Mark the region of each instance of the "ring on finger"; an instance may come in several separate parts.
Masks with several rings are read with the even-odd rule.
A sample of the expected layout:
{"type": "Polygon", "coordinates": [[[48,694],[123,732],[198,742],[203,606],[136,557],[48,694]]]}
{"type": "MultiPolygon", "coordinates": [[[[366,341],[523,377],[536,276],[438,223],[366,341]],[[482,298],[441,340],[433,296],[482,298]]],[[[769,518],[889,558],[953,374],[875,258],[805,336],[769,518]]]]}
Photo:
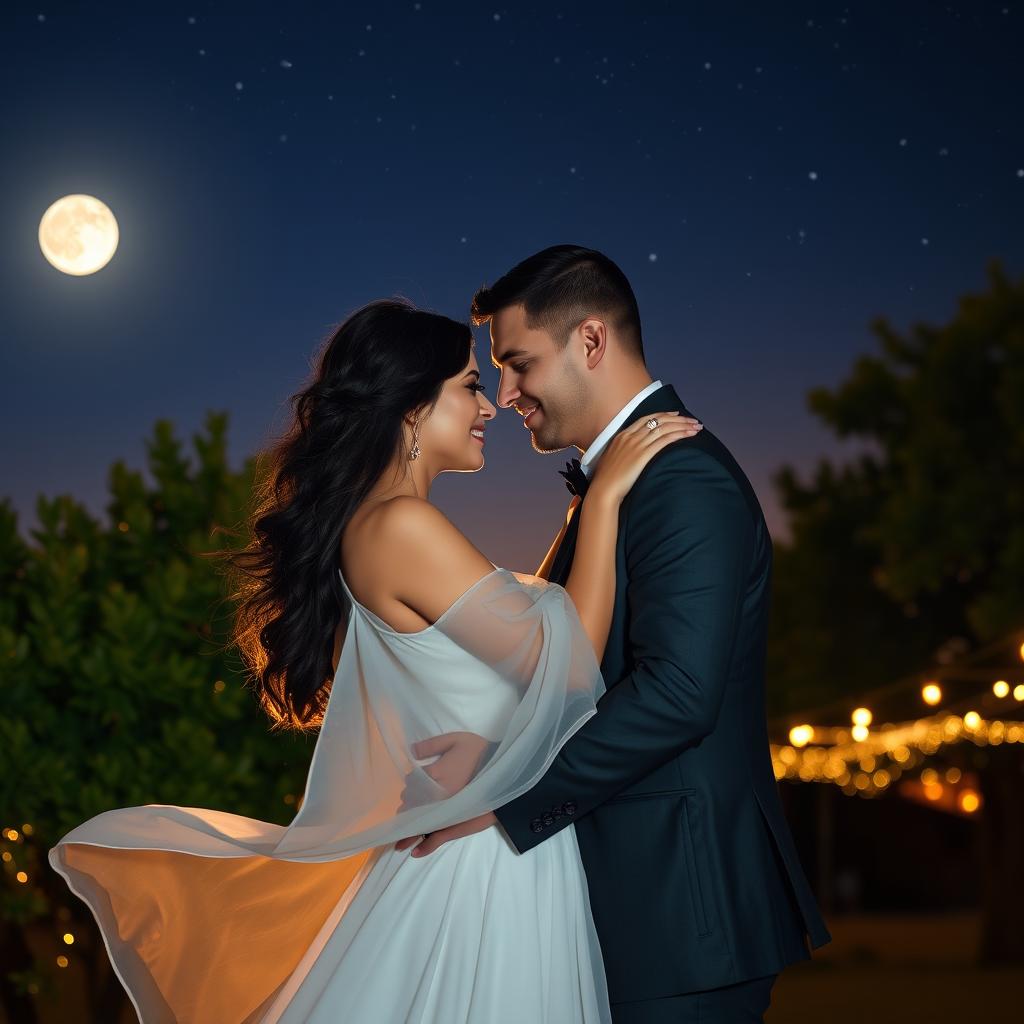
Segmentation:
{"type": "Polygon", "coordinates": [[[647,420],[645,425],[647,426],[649,430],[653,430],[657,428],[659,424],[659,422],[656,418],[652,417],[647,420]]]}

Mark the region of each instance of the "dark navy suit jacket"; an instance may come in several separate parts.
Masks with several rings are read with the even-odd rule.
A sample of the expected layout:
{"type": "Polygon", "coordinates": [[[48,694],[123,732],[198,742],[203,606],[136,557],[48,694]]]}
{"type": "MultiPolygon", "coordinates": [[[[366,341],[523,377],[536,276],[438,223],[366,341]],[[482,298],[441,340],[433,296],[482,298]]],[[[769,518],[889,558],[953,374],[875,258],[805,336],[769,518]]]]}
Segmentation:
{"type": "MultiPolygon", "coordinates": [[[[514,846],[522,853],[574,822],[613,1002],[648,999],[721,987],[777,972],[831,939],[802,870],[783,812],[771,763],[765,713],[765,654],[773,548],[760,506],[744,472],[708,427],[658,453],[644,469],[621,506],[616,558],[616,593],[613,618],[601,668],[607,688],[596,713],[563,747],[548,771],[531,790],[495,811],[514,846]]],[[[620,430],[655,411],[676,409],[690,416],[672,386],[663,386],[634,408],[620,430]]],[[[548,576],[564,585],[572,562],[580,509],[576,509],[548,576]]]]}

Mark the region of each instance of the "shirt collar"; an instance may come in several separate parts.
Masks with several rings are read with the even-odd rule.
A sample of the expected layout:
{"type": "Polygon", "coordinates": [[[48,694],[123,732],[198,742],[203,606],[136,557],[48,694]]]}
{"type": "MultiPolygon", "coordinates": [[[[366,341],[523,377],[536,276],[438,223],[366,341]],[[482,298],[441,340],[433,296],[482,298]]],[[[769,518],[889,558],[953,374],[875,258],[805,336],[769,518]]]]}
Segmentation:
{"type": "Polygon", "coordinates": [[[663,386],[661,380],[655,380],[636,394],[602,430],[583,454],[580,461],[582,471],[588,478],[601,454],[618,429],[633,410],[648,396],[663,386]]]}

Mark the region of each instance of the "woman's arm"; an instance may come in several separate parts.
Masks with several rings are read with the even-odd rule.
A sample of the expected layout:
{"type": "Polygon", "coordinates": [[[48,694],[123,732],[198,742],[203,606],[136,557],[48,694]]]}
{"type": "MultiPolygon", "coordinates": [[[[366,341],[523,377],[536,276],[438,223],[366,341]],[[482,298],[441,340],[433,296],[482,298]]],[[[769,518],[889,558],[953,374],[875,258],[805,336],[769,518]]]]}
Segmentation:
{"type": "Polygon", "coordinates": [[[602,455],[587,489],[586,500],[582,502],[575,513],[581,517],[571,571],[565,585],[594,648],[598,664],[602,660],[614,607],[616,546],[621,503],[641,472],[654,455],[673,442],[694,435],[701,427],[698,421],[670,411],[653,414],[659,425],[655,430],[648,429],[647,420],[635,422],[615,435],[602,455]]]}
{"type": "Polygon", "coordinates": [[[533,575],[546,580],[549,578],[550,569],[558,549],[567,530],[573,514],[581,500],[578,495],[573,497],[567,511],[565,522],[550,547],[541,564],[533,575]]]}
{"type": "Polygon", "coordinates": [[[581,516],[572,567],[564,588],[572,599],[582,624],[592,643],[598,663],[602,660],[612,616],[616,581],[615,558],[619,511],[621,500],[604,490],[594,494],[588,493],[588,499],[574,514],[581,516]]]}

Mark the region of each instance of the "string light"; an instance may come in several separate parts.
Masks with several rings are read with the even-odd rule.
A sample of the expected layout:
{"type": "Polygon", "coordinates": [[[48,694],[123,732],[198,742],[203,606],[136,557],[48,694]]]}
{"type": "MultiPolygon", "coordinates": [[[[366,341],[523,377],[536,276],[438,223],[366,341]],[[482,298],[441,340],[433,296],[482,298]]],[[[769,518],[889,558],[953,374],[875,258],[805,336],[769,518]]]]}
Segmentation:
{"type": "MultiPolygon", "coordinates": [[[[962,715],[940,713],[909,722],[885,725],[873,731],[858,725],[851,730],[818,726],[794,727],[811,730],[815,742],[770,745],[776,779],[837,784],[847,793],[871,796],[888,788],[906,772],[946,747],[966,740],[980,746],[1014,743],[1024,744],[1024,722],[985,719],[974,709],[962,715]],[[859,730],[863,730],[864,739],[858,738],[859,730]]],[[[943,783],[935,769],[927,768],[920,775],[927,799],[939,800],[943,793],[943,783]]],[[[960,769],[950,768],[944,777],[947,784],[956,785],[961,779],[960,769]]],[[[795,739],[804,739],[805,733],[800,732],[795,739]]]]}
{"type": "Polygon", "coordinates": [[[68,932],[62,936],[64,944],[71,945],[74,941],[74,937],[72,933],[68,932]]]}
{"type": "Polygon", "coordinates": [[[979,747],[1024,743],[1024,720],[1009,721],[986,717],[986,709],[1011,695],[1020,704],[1024,704],[1024,679],[1015,684],[1006,677],[1015,670],[995,666],[1006,665],[1007,653],[1024,658],[1024,631],[1013,636],[1008,653],[1006,638],[972,654],[959,665],[944,664],[940,676],[923,681],[912,676],[873,694],[876,699],[889,701],[901,691],[916,690],[930,710],[920,718],[873,725],[876,713],[863,704],[851,710],[850,725],[838,726],[815,721],[815,714],[808,714],[802,723],[788,727],[788,744],[772,743],[770,747],[774,773],[777,780],[832,783],[849,795],[874,796],[888,789],[909,772],[921,771],[919,785],[907,790],[907,796],[922,796],[946,809],[971,815],[982,809],[982,795],[970,786],[970,775],[947,763],[938,770],[925,766],[950,746],[968,741],[979,747]],[[976,666],[991,665],[991,680],[980,694],[976,690],[969,703],[960,692],[961,682],[978,678],[976,666]],[[949,700],[943,688],[951,688],[958,692],[958,707],[939,707],[949,700]]]}

